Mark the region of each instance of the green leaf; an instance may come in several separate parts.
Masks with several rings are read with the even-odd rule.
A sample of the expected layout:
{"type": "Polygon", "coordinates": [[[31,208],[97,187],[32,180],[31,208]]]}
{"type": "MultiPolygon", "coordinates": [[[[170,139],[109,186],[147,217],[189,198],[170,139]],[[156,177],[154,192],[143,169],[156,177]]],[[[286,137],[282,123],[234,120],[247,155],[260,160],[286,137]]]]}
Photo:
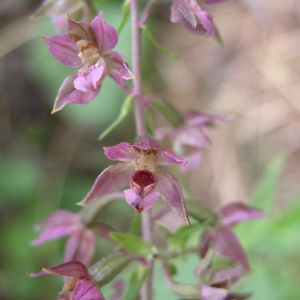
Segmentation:
{"type": "Polygon", "coordinates": [[[132,260],[133,259],[129,256],[119,252],[117,252],[108,255],[96,263],[89,269],[89,273],[91,276],[94,282],[100,287],[108,283],[116,277],[122,270],[128,266],[128,265],[132,260]]]}
{"type": "Polygon", "coordinates": [[[149,267],[141,266],[137,266],[133,271],[129,280],[129,282],[122,298],[122,300],[129,300],[136,299],[137,296],[143,284],[147,277],[149,271],[149,267]]]}
{"type": "Polygon", "coordinates": [[[218,217],[215,213],[204,206],[202,204],[189,201],[186,201],[186,207],[188,215],[199,221],[201,223],[212,225],[216,224],[218,221],[218,217]]]}
{"type": "Polygon", "coordinates": [[[280,154],[275,157],[275,158],[268,167],[261,178],[259,183],[250,198],[249,203],[256,208],[264,210],[265,212],[269,212],[271,208],[274,199],[277,182],[284,160],[284,155],[280,154]]]}
{"type": "Polygon", "coordinates": [[[145,109],[145,116],[146,128],[148,135],[152,136],[154,135],[153,128],[152,117],[150,111],[147,109],[145,109]]]}
{"type": "Polygon", "coordinates": [[[131,234],[120,233],[116,232],[109,233],[111,237],[125,248],[130,252],[136,255],[147,258],[150,258],[158,252],[156,247],[152,244],[146,241],[145,241],[141,238],[131,234]]]}
{"type": "Polygon", "coordinates": [[[176,109],[174,105],[171,104],[171,103],[164,99],[156,99],[158,100],[153,100],[151,103],[161,114],[164,118],[174,126],[176,127],[182,124],[183,122],[183,117],[180,112],[176,109]]]}
{"type": "Polygon", "coordinates": [[[122,19],[120,24],[117,30],[119,34],[120,34],[120,33],[126,24],[129,18],[130,12],[130,2],[126,0],[123,4],[122,7],[122,19]]]}
{"type": "Polygon", "coordinates": [[[129,113],[130,112],[132,107],[132,102],[133,98],[130,94],[125,100],[121,108],[119,115],[111,125],[102,132],[98,139],[99,141],[103,139],[105,137],[119,125],[125,118],[129,113]]]}
{"type": "Polygon", "coordinates": [[[180,60],[181,58],[178,56],[172,53],[161,46],[155,41],[151,33],[148,28],[145,25],[141,27],[144,31],[146,35],[146,36],[151,44],[159,51],[172,59],[176,60],[180,60]]]}
{"type": "Polygon", "coordinates": [[[131,234],[136,234],[140,228],[141,226],[141,214],[137,214],[135,218],[133,220],[130,227],[129,232],[131,234]]]}
{"type": "Polygon", "coordinates": [[[219,31],[215,26],[215,35],[214,37],[217,42],[220,46],[220,47],[224,47],[224,43],[219,31]]]}

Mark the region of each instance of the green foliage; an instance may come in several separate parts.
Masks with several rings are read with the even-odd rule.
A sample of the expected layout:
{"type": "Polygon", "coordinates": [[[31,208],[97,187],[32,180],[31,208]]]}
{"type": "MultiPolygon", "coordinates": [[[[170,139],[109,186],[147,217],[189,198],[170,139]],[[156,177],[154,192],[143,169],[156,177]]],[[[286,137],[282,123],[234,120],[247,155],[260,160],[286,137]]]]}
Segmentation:
{"type": "Polygon", "coordinates": [[[98,262],[93,265],[89,270],[89,272],[92,277],[94,282],[100,287],[108,283],[116,277],[122,270],[128,266],[128,265],[132,260],[129,256],[122,253],[116,252],[111,254],[110,254],[103,258],[98,262]]]}
{"type": "Polygon", "coordinates": [[[120,34],[126,24],[129,18],[130,14],[130,2],[128,1],[124,1],[123,5],[122,6],[122,18],[117,30],[120,34]]]}
{"type": "Polygon", "coordinates": [[[111,232],[110,236],[121,245],[130,252],[136,255],[146,258],[150,258],[158,252],[155,246],[152,244],[143,240],[143,239],[137,236],[130,234],[121,233],[115,232],[111,232]]]}
{"type": "Polygon", "coordinates": [[[149,268],[144,266],[137,266],[133,271],[131,275],[127,286],[123,296],[122,295],[122,300],[130,300],[135,299],[138,295],[141,288],[148,274],[149,268]]]}

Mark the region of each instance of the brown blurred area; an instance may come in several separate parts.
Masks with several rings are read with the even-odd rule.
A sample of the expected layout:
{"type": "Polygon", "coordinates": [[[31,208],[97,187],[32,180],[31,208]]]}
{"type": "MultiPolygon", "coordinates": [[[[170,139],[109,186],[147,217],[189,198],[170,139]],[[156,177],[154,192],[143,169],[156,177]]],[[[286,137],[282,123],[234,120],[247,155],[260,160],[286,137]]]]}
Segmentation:
{"type": "Polygon", "coordinates": [[[152,56],[156,71],[151,81],[160,94],[171,101],[183,111],[194,109],[207,112],[231,115],[235,117],[231,123],[219,123],[209,130],[213,141],[211,148],[204,151],[202,166],[193,175],[183,177],[190,188],[190,194],[209,204],[224,203],[236,200],[247,200],[264,169],[279,152],[287,154],[285,165],[278,188],[279,208],[299,190],[300,168],[300,118],[300,2],[296,0],[276,1],[243,0],[245,1],[230,1],[207,8],[220,32],[224,43],[221,49],[215,40],[198,37],[187,33],[182,26],[170,23],[166,17],[163,22],[154,24],[156,37],[165,48],[182,57],[181,62],[173,61],[158,53],[152,56]]]}

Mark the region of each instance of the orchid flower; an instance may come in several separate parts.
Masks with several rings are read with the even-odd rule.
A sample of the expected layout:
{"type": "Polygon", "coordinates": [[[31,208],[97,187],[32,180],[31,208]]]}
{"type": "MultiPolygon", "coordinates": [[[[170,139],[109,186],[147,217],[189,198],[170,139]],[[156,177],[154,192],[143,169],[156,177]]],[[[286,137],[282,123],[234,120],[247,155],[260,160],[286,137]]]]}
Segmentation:
{"type": "Polygon", "coordinates": [[[159,143],[145,135],[133,145],[124,142],[112,147],[104,147],[105,154],[109,159],[122,161],[122,162],[108,167],[99,175],[87,196],[78,204],[83,205],[88,204],[98,200],[106,195],[130,185],[130,188],[124,191],[126,201],[130,205],[138,212],[144,212],[151,208],[156,202],[159,196],[177,213],[182,220],[189,224],[189,220],[187,215],[183,196],[183,192],[175,177],[168,172],[164,166],[166,165],[186,163],[184,159],[175,155],[172,151],[162,149],[159,143]]]}
{"type": "Polygon", "coordinates": [[[57,299],[60,300],[105,300],[103,296],[93,281],[85,265],[78,261],[70,261],[63,264],[46,268],[42,268],[44,269],[38,273],[27,273],[31,277],[36,277],[42,275],[52,274],[66,277],[66,281],[63,287],[63,289],[59,294],[57,299]]]}
{"type": "Polygon", "coordinates": [[[80,22],[68,16],[66,18],[68,34],[61,34],[49,36],[43,36],[43,39],[53,57],[64,65],[79,68],[75,71],[68,77],[67,77],[60,88],[54,104],[53,113],[62,109],[67,103],[84,104],[91,102],[98,94],[100,90],[102,82],[107,75],[111,77],[116,83],[125,89],[125,80],[135,78],[124,61],[124,56],[119,52],[111,50],[116,46],[118,39],[118,33],[112,26],[105,23],[103,14],[101,11],[91,23],[80,22]]]}
{"type": "Polygon", "coordinates": [[[107,236],[108,232],[112,230],[109,226],[101,223],[91,225],[88,227],[83,224],[81,220],[81,216],[79,213],[75,213],[65,210],[58,210],[52,214],[45,220],[36,226],[38,229],[43,230],[39,237],[31,242],[34,245],[40,245],[47,241],[59,238],[65,236],[69,236],[66,246],[64,261],[76,260],[80,261],[86,265],[90,265],[92,257],[94,253],[96,245],[96,241],[95,234],[105,237],[107,236]]]}
{"type": "Polygon", "coordinates": [[[219,224],[215,228],[209,229],[203,233],[200,244],[199,249],[199,253],[201,257],[205,257],[205,256],[211,246],[216,252],[229,258],[234,262],[239,262],[245,269],[249,269],[249,264],[248,260],[240,243],[237,237],[231,229],[231,226],[244,221],[258,218],[265,217],[265,213],[259,210],[250,207],[242,203],[234,202],[227,205],[220,209],[218,213],[219,219],[219,224]]]}
{"type": "Polygon", "coordinates": [[[188,161],[188,163],[184,165],[182,164],[180,167],[182,172],[192,171],[196,169],[201,162],[201,158],[202,156],[201,151],[211,145],[211,141],[206,131],[206,125],[209,125],[216,121],[227,121],[231,120],[231,117],[213,114],[206,114],[194,111],[190,111],[184,116],[184,120],[182,124],[176,128],[172,127],[163,127],[156,130],[155,133],[156,138],[160,140],[168,136],[171,138],[175,152],[182,156],[182,157],[188,161]]]}

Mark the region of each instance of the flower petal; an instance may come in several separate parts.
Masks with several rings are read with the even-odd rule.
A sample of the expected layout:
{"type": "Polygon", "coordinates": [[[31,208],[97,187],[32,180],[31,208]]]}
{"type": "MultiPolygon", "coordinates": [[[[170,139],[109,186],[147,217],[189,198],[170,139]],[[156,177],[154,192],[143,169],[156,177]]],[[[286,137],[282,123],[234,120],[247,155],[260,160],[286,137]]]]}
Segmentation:
{"type": "Polygon", "coordinates": [[[92,26],[96,38],[99,50],[101,55],[108,53],[115,47],[118,41],[118,34],[116,30],[110,25],[104,22],[104,17],[102,12],[100,12],[94,19],[91,23],[91,28],[92,26]]]}
{"type": "Polygon", "coordinates": [[[201,257],[204,258],[209,249],[211,245],[211,243],[213,239],[212,233],[210,231],[206,231],[202,234],[198,251],[201,257]]]}
{"type": "Polygon", "coordinates": [[[185,116],[185,120],[188,125],[193,126],[200,126],[202,127],[203,125],[212,123],[216,121],[221,121],[228,122],[232,120],[234,118],[231,116],[222,115],[214,114],[206,114],[201,112],[195,111],[189,111],[185,116]]]}
{"type": "Polygon", "coordinates": [[[78,280],[76,284],[75,288],[73,292],[73,296],[74,300],[105,300],[103,296],[93,282],[84,280],[78,280]]]}
{"type": "Polygon", "coordinates": [[[172,5],[171,8],[171,16],[170,18],[171,22],[176,23],[184,23],[188,22],[192,28],[196,28],[197,22],[191,6],[187,0],[174,0],[172,5]]]}
{"type": "Polygon", "coordinates": [[[97,65],[92,65],[86,70],[82,72],[78,71],[78,76],[74,81],[74,88],[79,91],[81,91],[85,93],[89,93],[93,92],[98,89],[98,87],[102,82],[104,79],[106,75],[106,67],[105,65],[95,66],[97,65]]]}
{"type": "Polygon", "coordinates": [[[200,148],[206,148],[210,146],[211,142],[209,138],[205,133],[202,128],[190,127],[185,126],[175,131],[172,136],[173,136],[175,142],[194,147],[200,148]]]}
{"type": "Polygon", "coordinates": [[[216,288],[205,285],[201,285],[201,300],[226,300],[226,296],[228,295],[228,291],[226,289],[220,288],[216,288]]]}
{"type": "Polygon", "coordinates": [[[65,65],[73,67],[77,67],[81,65],[82,64],[81,60],[78,56],[78,49],[75,43],[71,40],[67,34],[56,34],[58,35],[46,36],[42,36],[43,41],[45,42],[52,56],[61,63],[65,65]]]}
{"type": "Polygon", "coordinates": [[[227,205],[221,208],[218,213],[219,214],[221,219],[221,223],[224,225],[231,226],[237,223],[248,220],[264,217],[267,215],[260,210],[254,209],[242,203],[235,202],[227,205]]]}
{"type": "Polygon", "coordinates": [[[70,103],[77,104],[86,104],[90,102],[95,99],[99,92],[101,87],[101,85],[99,85],[95,91],[85,93],[79,90],[76,90],[74,86],[74,81],[77,77],[77,70],[70,75],[70,76],[65,79],[58,92],[58,94],[55,101],[54,106],[52,113],[54,113],[60,110],[66,105],[70,103]]]}
{"type": "Polygon", "coordinates": [[[172,209],[176,212],[183,221],[189,225],[190,223],[186,210],[183,196],[183,192],[175,177],[166,171],[162,169],[161,170],[161,174],[157,174],[158,176],[158,183],[157,181],[156,189],[160,192],[161,196],[166,203],[170,205],[172,209]]]}
{"type": "Polygon", "coordinates": [[[183,157],[187,160],[187,164],[184,164],[180,165],[180,169],[182,172],[186,172],[195,170],[199,165],[201,161],[202,157],[202,155],[200,151],[198,150],[194,150],[196,151],[190,151],[192,152],[188,154],[183,157]]]}
{"type": "Polygon", "coordinates": [[[124,60],[124,56],[122,53],[114,51],[105,56],[105,60],[107,64],[108,68],[108,73],[111,78],[118,84],[122,86],[126,85],[124,80],[129,80],[135,78],[135,77],[124,60]]]}
{"type": "Polygon", "coordinates": [[[90,265],[95,249],[96,244],[96,240],[94,234],[91,230],[86,230],[82,231],[77,231],[71,235],[71,236],[68,240],[66,247],[64,261],[76,260],[81,262],[85,265],[90,265]]]}
{"type": "Polygon", "coordinates": [[[51,215],[44,221],[37,226],[37,230],[38,229],[44,230],[37,239],[31,241],[31,245],[39,245],[47,241],[59,238],[68,235],[77,230],[80,225],[79,215],[65,210],[59,210],[51,215]]]}
{"type": "Polygon", "coordinates": [[[85,40],[90,42],[95,43],[95,38],[91,25],[88,23],[78,21],[74,19],[69,16],[66,16],[66,18],[68,34],[71,40],[75,42],[75,43],[80,40],[85,40]]]}
{"type": "Polygon", "coordinates": [[[249,270],[249,265],[248,260],[243,249],[236,236],[230,229],[224,226],[223,226],[214,232],[213,238],[214,248],[214,249],[222,255],[229,257],[232,261],[241,263],[244,267],[245,269],[249,270]]]}
{"type": "Polygon", "coordinates": [[[141,137],[135,142],[134,146],[142,150],[146,150],[151,149],[160,150],[162,149],[159,143],[153,139],[146,135],[141,137]]]}
{"type": "Polygon", "coordinates": [[[128,190],[124,190],[125,198],[128,204],[132,206],[136,211],[140,212],[144,212],[153,207],[160,195],[160,193],[156,191],[153,190],[145,195],[143,198],[132,189],[126,189],[128,190]]]}
{"type": "Polygon", "coordinates": [[[130,174],[132,170],[132,165],[125,162],[110,166],[103,171],[97,178],[92,187],[92,188],[85,198],[80,202],[79,201],[78,205],[84,205],[89,204],[98,200],[104,196],[122,188],[126,187],[130,182],[130,174]]]}
{"type": "Polygon", "coordinates": [[[186,164],[187,162],[186,160],[174,154],[172,151],[168,150],[164,150],[162,151],[161,151],[157,154],[155,159],[158,165],[167,165],[178,164],[182,164],[180,163],[186,164]]]}
{"type": "Polygon", "coordinates": [[[72,277],[80,279],[85,279],[90,280],[90,276],[84,264],[78,261],[70,261],[59,265],[46,268],[43,268],[44,271],[50,274],[53,274],[63,276],[72,277]]]}
{"type": "Polygon", "coordinates": [[[134,160],[138,157],[138,155],[133,146],[130,144],[126,142],[123,142],[111,147],[104,147],[104,152],[107,157],[112,160],[116,160],[128,162],[134,160]]]}

